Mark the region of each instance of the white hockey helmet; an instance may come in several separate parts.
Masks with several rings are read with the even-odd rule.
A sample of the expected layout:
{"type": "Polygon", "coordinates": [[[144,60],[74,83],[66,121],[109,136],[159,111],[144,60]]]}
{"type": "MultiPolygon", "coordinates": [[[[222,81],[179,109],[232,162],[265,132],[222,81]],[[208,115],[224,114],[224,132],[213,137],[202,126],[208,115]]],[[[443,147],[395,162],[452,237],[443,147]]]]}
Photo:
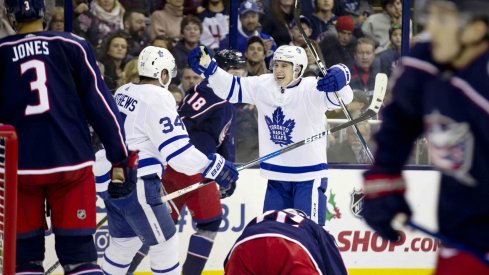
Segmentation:
{"type": "Polygon", "coordinates": [[[138,72],[140,76],[158,79],[160,83],[163,87],[168,88],[172,78],[174,78],[177,74],[177,69],[175,60],[173,56],[167,49],[153,46],[146,46],[141,52],[138,59],[138,72]],[[161,73],[163,70],[167,70],[170,77],[167,83],[163,83],[161,77],[161,73]]]}
{"type": "Polygon", "coordinates": [[[300,72],[297,78],[293,78],[294,80],[301,77],[304,73],[307,67],[308,63],[308,59],[305,50],[301,47],[289,45],[282,45],[275,51],[272,60],[270,64],[271,68],[270,68],[273,72],[273,66],[275,61],[282,61],[289,62],[293,64],[293,72],[300,72]]]}

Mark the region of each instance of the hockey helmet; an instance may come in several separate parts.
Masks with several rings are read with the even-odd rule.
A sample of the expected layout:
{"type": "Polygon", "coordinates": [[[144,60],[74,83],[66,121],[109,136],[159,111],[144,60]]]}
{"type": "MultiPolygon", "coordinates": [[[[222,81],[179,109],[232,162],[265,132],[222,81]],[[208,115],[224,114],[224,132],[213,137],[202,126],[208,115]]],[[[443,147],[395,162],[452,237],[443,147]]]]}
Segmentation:
{"type": "Polygon", "coordinates": [[[177,69],[174,57],[167,49],[153,46],[146,46],[141,52],[138,59],[138,72],[140,76],[158,79],[160,83],[163,87],[168,88],[172,78],[176,77],[177,73],[177,69]],[[166,82],[168,83],[163,83],[161,77],[161,72],[166,69],[171,78],[166,82]]]}
{"type": "Polygon", "coordinates": [[[5,9],[8,15],[12,25],[14,25],[19,22],[27,22],[32,21],[43,18],[45,13],[45,5],[44,0],[5,0],[5,9]]]}
{"type": "Polygon", "coordinates": [[[214,57],[219,67],[220,67],[224,70],[235,69],[241,69],[246,67],[246,61],[242,53],[239,51],[232,49],[224,49],[217,52],[214,57]]]}
{"type": "Polygon", "coordinates": [[[289,45],[283,45],[278,48],[275,52],[273,56],[272,60],[270,64],[270,69],[273,70],[274,62],[277,61],[283,61],[292,63],[293,67],[293,72],[300,72],[297,78],[294,77],[294,80],[301,77],[304,73],[307,67],[308,63],[308,59],[305,50],[301,47],[289,45]]]}

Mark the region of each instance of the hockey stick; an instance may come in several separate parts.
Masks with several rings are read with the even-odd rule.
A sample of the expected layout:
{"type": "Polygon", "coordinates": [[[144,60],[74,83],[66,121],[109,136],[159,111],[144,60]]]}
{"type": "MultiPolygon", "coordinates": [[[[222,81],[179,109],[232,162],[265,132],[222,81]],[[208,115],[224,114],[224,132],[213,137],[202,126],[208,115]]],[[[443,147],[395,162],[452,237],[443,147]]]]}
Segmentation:
{"type": "MultiPolygon", "coordinates": [[[[327,73],[326,68],[322,61],[320,59],[318,54],[315,49],[312,45],[309,39],[304,30],[300,21],[300,0],[295,0],[294,11],[294,19],[295,23],[299,30],[305,42],[312,53],[314,57],[315,61],[324,77],[327,73]]],[[[374,159],[372,154],[365,140],[355,124],[351,126],[353,126],[354,131],[358,137],[371,163],[373,163],[374,159]]],[[[335,90],[334,94],[342,109],[344,114],[348,120],[352,120],[351,114],[350,114],[343,101],[335,90]]]]}
{"type": "MultiPolygon", "coordinates": [[[[45,275],[51,274],[60,264],[59,260],[57,260],[53,265],[44,272],[45,275]]],[[[96,224],[96,228],[95,231],[99,230],[102,225],[107,221],[107,215],[106,215],[96,224]]]]}
{"type": "Polygon", "coordinates": [[[489,266],[489,254],[485,255],[463,244],[453,240],[438,232],[434,232],[418,224],[411,220],[408,220],[406,214],[397,214],[392,223],[393,227],[398,230],[403,226],[407,226],[411,228],[422,232],[429,236],[439,239],[442,243],[451,248],[468,253],[482,261],[485,265],[489,266]]]}
{"type": "MultiPolygon", "coordinates": [[[[365,112],[359,117],[337,126],[331,128],[327,130],[290,145],[286,147],[273,152],[259,158],[237,167],[237,170],[240,171],[269,159],[287,152],[294,149],[322,138],[328,135],[336,132],[342,129],[355,125],[355,124],[373,117],[377,114],[383,102],[387,86],[388,79],[386,74],[379,73],[376,76],[375,86],[372,101],[366,112],[365,112]]],[[[204,180],[206,181],[199,182],[163,196],[163,200],[166,201],[173,199],[187,193],[200,188],[211,182],[211,180],[204,180]]]]}

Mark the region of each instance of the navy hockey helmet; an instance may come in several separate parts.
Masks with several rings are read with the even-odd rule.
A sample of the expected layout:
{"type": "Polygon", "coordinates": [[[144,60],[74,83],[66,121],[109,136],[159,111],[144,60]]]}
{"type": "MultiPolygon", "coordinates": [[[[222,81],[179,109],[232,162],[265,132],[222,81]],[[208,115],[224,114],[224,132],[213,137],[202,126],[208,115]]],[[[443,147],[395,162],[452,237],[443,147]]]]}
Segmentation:
{"type": "Polygon", "coordinates": [[[5,8],[11,22],[14,25],[19,22],[27,22],[32,21],[43,18],[45,13],[45,5],[44,0],[5,0],[5,8]]]}
{"type": "Polygon", "coordinates": [[[214,57],[219,67],[220,67],[224,70],[235,69],[241,69],[246,67],[246,61],[242,53],[239,51],[232,49],[224,49],[217,52],[214,57]]]}

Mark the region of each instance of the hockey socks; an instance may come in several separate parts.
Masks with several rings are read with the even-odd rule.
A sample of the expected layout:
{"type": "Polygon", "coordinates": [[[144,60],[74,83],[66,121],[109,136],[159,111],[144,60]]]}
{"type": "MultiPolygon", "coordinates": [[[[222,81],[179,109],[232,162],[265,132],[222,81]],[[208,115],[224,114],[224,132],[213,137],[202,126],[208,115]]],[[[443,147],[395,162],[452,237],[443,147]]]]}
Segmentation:
{"type": "Polygon", "coordinates": [[[183,274],[187,275],[196,274],[201,274],[204,268],[211,251],[213,244],[213,239],[211,239],[201,235],[193,234],[190,239],[188,251],[186,260],[183,266],[183,274]]]}

